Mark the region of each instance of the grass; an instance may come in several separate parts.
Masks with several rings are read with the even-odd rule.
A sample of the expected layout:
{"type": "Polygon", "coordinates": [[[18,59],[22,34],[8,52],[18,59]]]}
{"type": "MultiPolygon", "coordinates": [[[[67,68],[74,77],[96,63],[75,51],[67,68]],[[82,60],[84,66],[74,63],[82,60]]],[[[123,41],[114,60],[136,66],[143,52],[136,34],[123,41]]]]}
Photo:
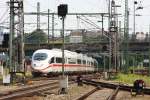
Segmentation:
{"type": "MultiPolygon", "coordinates": [[[[27,72],[25,73],[26,77],[32,77],[32,76],[31,72],[27,72]]],[[[17,76],[21,77],[25,74],[20,73],[16,73],[17,76]]]]}
{"type": "Polygon", "coordinates": [[[2,75],[0,75],[0,81],[2,81],[3,77],[2,79],[2,75]]]}
{"type": "Polygon", "coordinates": [[[146,86],[150,86],[150,77],[146,76],[139,75],[131,74],[124,74],[120,73],[112,80],[123,83],[133,84],[134,81],[138,79],[140,79],[144,80],[144,81],[146,84],[146,86]]]}

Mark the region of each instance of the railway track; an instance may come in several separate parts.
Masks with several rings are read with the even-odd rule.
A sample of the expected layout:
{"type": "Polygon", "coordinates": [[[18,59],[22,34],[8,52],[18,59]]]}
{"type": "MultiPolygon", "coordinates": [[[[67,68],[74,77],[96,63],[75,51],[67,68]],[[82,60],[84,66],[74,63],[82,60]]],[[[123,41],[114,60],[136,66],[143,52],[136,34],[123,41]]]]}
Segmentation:
{"type": "MultiPolygon", "coordinates": [[[[131,92],[131,89],[133,89],[133,86],[130,86],[122,84],[116,84],[103,82],[99,82],[90,80],[85,80],[87,79],[83,80],[84,85],[85,84],[89,84],[95,86],[99,86],[112,89],[116,89],[119,85],[119,90],[121,90],[131,92]]],[[[143,90],[144,94],[150,95],[150,88],[144,88],[143,90]]]]}
{"type": "Polygon", "coordinates": [[[115,100],[116,96],[117,95],[119,90],[119,85],[111,94],[106,100],[115,100]]]}
{"type": "Polygon", "coordinates": [[[84,100],[89,96],[94,93],[100,89],[101,88],[97,87],[95,88],[89,92],[78,98],[75,100],[84,100]]]}
{"type": "MultiPolygon", "coordinates": [[[[54,78],[39,78],[39,79],[37,78],[30,81],[40,81],[35,84],[37,85],[28,86],[14,90],[10,91],[6,91],[5,93],[0,94],[0,100],[10,100],[16,98],[28,96],[32,96],[33,95],[38,94],[42,91],[47,91],[57,89],[61,88],[60,87],[58,79],[58,76],[56,81],[56,77],[54,78]],[[50,79],[52,80],[49,80],[50,79]]],[[[74,79],[70,78],[72,79],[69,79],[69,84],[73,84],[74,83],[74,79]]]]}
{"type": "MultiPolygon", "coordinates": [[[[90,80],[84,79],[83,82],[84,84],[96,86],[94,87],[97,87],[87,93],[84,94],[79,97],[80,98],[74,99],[77,100],[93,100],[97,99],[98,98],[102,100],[115,100],[117,97],[117,93],[118,95],[119,91],[125,91],[129,92],[130,95],[131,89],[133,89],[133,87],[131,86],[120,84],[106,83],[102,82],[98,82],[90,80]],[[98,97],[94,97],[97,96],[98,95],[98,97]],[[102,88],[97,88],[100,87],[102,88]],[[92,98],[96,98],[94,99],[92,98]]],[[[144,88],[144,94],[150,95],[150,88],[144,88]]]]}
{"type": "Polygon", "coordinates": [[[50,90],[55,89],[59,87],[58,84],[58,82],[48,82],[43,84],[31,86],[19,89],[13,91],[9,91],[8,93],[1,96],[0,95],[0,100],[8,100],[19,97],[30,95],[32,94],[32,95],[40,91],[45,91],[50,89],[52,89],[50,90]]]}
{"type": "MultiPolygon", "coordinates": [[[[40,92],[42,91],[46,91],[55,89],[59,88],[59,81],[54,81],[56,80],[56,78],[52,78],[53,79],[51,80],[48,79],[52,79],[50,78],[35,78],[33,79],[29,79],[35,83],[32,83],[37,85],[25,86],[25,87],[14,90],[9,91],[5,91],[5,93],[0,94],[0,100],[10,100],[16,98],[22,97],[35,95],[35,94],[40,92]],[[37,82],[38,81],[40,82],[37,82]]],[[[70,79],[69,84],[74,83],[72,82],[76,80],[76,78],[74,77],[69,78],[69,81],[70,79]]],[[[58,76],[57,79],[57,80],[58,80],[58,76]]]]}
{"type": "Polygon", "coordinates": [[[38,92],[43,91],[49,90],[52,89],[50,90],[54,89],[59,88],[58,82],[48,82],[46,83],[37,85],[25,87],[26,88],[21,88],[16,90],[10,91],[7,92],[7,93],[0,96],[0,100],[10,100],[14,98],[25,96],[32,95],[38,92]]]}
{"type": "MultiPolygon", "coordinates": [[[[98,91],[99,92],[100,92],[100,90],[103,97],[103,92],[107,92],[106,93],[104,93],[105,95],[104,100],[115,100],[117,94],[119,90],[127,91],[130,92],[133,87],[131,86],[129,86],[121,84],[116,84],[103,82],[99,82],[91,80],[90,80],[89,76],[85,78],[83,80],[84,85],[85,84],[95,86],[95,88],[87,93],[86,93],[82,95],[80,95],[82,96],[76,99],[77,100],[84,100],[88,99],[90,95],[92,95],[98,91]],[[108,92],[106,91],[109,91],[109,94],[108,92]],[[107,87],[107,90],[106,89],[107,87]]],[[[46,91],[55,89],[59,88],[59,84],[58,83],[60,82],[53,80],[48,80],[50,81],[43,80],[41,81],[45,83],[43,83],[39,82],[41,83],[38,85],[29,86],[15,90],[11,91],[8,91],[8,92],[4,94],[0,94],[0,100],[10,100],[16,98],[22,97],[35,95],[35,94],[40,92],[42,91],[46,91]]],[[[144,92],[145,94],[149,94],[150,96],[150,89],[148,88],[144,88],[144,92]]],[[[72,77],[70,80],[76,81],[74,80],[76,80],[75,76],[72,80],[72,77]]],[[[69,82],[69,84],[74,82],[70,81],[72,82],[69,82]]]]}
{"type": "MultiPolygon", "coordinates": [[[[100,92],[101,91],[103,93],[103,92],[107,92],[107,94],[105,94],[105,96],[103,97],[103,99],[102,99],[102,97],[100,97],[100,95],[99,95],[99,99],[102,99],[102,100],[115,100],[116,96],[119,90],[119,86],[111,92],[109,93],[107,88],[107,91],[106,91],[106,89],[104,90],[102,89],[102,87],[99,86],[99,87],[97,87],[90,91],[75,100],[85,100],[88,99],[89,96],[92,96],[95,92],[100,92]],[[102,90],[103,90],[103,91],[102,90]]],[[[94,98],[94,96],[93,97],[94,98]]],[[[89,99],[90,100],[90,99],[89,99]]],[[[94,100],[94,99],[93,99],[94,100]]]]}

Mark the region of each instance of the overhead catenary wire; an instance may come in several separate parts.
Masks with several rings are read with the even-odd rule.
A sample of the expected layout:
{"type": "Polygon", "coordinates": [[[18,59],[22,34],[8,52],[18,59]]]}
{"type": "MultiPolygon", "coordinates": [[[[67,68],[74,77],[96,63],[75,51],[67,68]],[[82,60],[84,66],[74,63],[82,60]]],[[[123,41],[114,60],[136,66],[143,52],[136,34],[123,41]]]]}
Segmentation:
{"type": "Polygon", "coordinates": [[[92,26],[97,27],[95,28],[99,28],[99,27],[92,23],[78,16],[78,18],[79,18],[83,21],[91,25],[92,26]]]}
{"type": "Polygon", "coordinates": [[[1,15],[0,20],[1,23],[4,17],[5,19],[5,16],[8,14],[9,8],[7,8],[5,12],[1,15]]]}
{"type": "MultiPolygon", "coordinates": [[[[95,27],[96,25],[96,28],[101,29],[97,24],[96,24],[86,17],[86,19],[88,19],[88,21],[92,23],[92,25],[93,23],[95,27]]],[[[110,39],[113,40],[113,39],[104,33],[103,32],[104,36],[105,36],[110,39]]],[[[84,15],[84,17],[85,17],[85,16],[84,15]]]]}
{"type": "Polygon", "coordinates": [[[86,16],[82,15],[85,19],[86,17],[86,21],[87,20],[93,24],[94,25],[98,27],[100,27],[88,18],[86,16]]]}
{"type": "MultiPolygon", "coordinates": [[[[99,29],[101,29],[99,26],[88,21],[83,19],[80,17],[79,18],[84,21],[93,26],[99,29]]],[[[104,33],[103,34],[104,36],[112,40],[113,42],[114,40],[113,39],[104,33]]]]}

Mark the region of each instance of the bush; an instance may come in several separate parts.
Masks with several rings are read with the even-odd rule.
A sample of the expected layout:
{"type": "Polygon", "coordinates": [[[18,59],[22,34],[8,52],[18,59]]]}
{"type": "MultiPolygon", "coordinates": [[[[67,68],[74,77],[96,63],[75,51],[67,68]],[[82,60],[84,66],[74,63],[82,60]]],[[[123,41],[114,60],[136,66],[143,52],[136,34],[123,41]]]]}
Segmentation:
{"type": "Polygon", "coordinates": [[[123,83],[133,84],[134,81],[138,79],[140,79],[144,80],[144,81],[146,84],[146,86],[150,86],[150,77],[146,76],[139,75],[131,74],[123,74],[119,73],[114,80],[115,81],[117,81],[123,83]]]}

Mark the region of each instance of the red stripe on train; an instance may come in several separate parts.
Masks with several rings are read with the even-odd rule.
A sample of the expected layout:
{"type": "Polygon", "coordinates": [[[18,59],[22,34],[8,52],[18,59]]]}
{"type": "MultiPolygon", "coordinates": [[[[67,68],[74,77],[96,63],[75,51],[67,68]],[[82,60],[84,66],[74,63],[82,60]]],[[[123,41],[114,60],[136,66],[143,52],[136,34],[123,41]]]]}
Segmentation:
{"type": "MultiPolygon", "coordinates": [[[[79,67],[83,65],[79,64],[64,64],[64,66],[68,67],[69,66],[70,67],[75,66],[79,66],[79,67]]],[[[52,64],[53,67],[62,66],[62,64],[52,64]]]]}
{"type": "MultiPolygon", "coordinates": [[[[85,66],[87,65],[75,64],[64,64],[64,67],[78,67],[76,66],[81,67],[85,66]]],[[[49,64],[49,66],[43,69],[40,70],[44,70],[50,67],[62,67],[62,64],[49,64]]],[[[90,67],[92,66],[88,66],[86,67],[90,67]]]]}

